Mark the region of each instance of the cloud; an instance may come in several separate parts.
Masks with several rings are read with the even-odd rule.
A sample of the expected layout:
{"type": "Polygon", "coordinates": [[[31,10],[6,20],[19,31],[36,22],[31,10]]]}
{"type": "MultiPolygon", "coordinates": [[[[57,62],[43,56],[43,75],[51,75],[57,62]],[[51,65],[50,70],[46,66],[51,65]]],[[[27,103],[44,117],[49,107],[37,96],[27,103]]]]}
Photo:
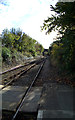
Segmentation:
{"type": "Polygon", "coordinates": [[[50,6],[51,3],[50,0],[8,0],[8,5],[0,4],[0,17],[1,15],[0,21],[1,25],[0,26],[1,30],[0,32],[5,28],[7,27],[9,29],[13,27],[18,28],[16,27],[20,27],[25,33],[30,35],[33,38],[37,40],[42,44],[43,44],[43,46],[48,48],[49,44],[49,41],[51,37],[52,39],[52,35],[49,36],[45,35],[45,32],[40,33],[42,32],[40,32],[41,30],[40,26],[44,25],[43,24],[44,19],[45,19],[49,16],[51,15],[50,6]]]}

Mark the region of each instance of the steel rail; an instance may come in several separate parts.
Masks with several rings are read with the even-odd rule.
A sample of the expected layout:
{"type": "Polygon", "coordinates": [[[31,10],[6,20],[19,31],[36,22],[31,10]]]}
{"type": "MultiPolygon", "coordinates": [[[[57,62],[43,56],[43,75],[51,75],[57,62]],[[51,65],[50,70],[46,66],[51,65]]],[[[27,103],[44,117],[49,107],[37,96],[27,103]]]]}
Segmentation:
{"type": "Polygon", "coordinates": [[[19,75],[10,81],[0,89],[1,90],[8,86],[10,84],[15,80],[17,79],[24,74],[29,70],[37,64],[34,64],[32,65],[26,69],[26,70],[19,73],[19,75]]]}
{"type": "MultiPolygon", "coordinates": [[[[33,59],[33,60],[23,63],[23,65],[20,65],[12,68],[3,72],[0,72],[0,75],[4,74],[8,72],[10,72],[20,68],[33,63],[37,62],[39,59],[33,59]]],[[[41,60],[43,59],[42,57],[41,60]]]]}
{"type": "MultiPolygon", "coordinates": [[[[29,70],[36,65],[39,64],[39,62],[41,62],[40,60],[39,62],[36,61],[31,61],[28,65],[33,64],[24,70],[22,70],[19,73],[15,74],[7,78],[3,79],[6,80],[12,78],[13,79],[6,84],[2,88],[0,88],[0,91],[12,83],[11,83],[27,72],[26,72],[29,71],[29,70]],[[15,76],[15,77],[14,76],[15,76]],[[14,77],[14,78],[13,78],[14,77]]],[[[23,67],[24,67],[25,65],[23,67]]]]}
{"type": "Polygon", "coordinates": [[[12,119],[12,120],[16,120],[14,119],[16,118],[21,107],[25,99],[32,87],[34,83],[41,71],[45,62],[45,60],[44,60],[37,73],[35,77],[34,78],[34,79],[31,84],[26,91],[23,97],[22,98],[22,99],[16,110],[16,111],[12,119]]]}
{"type": "Polygon", "coordinates": [[[0,75],[4,74],[8,72],[14,71],[15,70],[26,66],[32,63],[33,62],[35,62],[35,60],[33,61],[24,63],[24,65],[20,65],[12,68],[3,72],[0,73],[0,75]]]}
{"type": "MultiPolygon", "coordinates": [[[[19,74],[24,71],[24,70],[25,69],[21,70],[17,73],[8,77],[3,79],[2,81],[4,81],[13,77],[19,74]]],[[[22,66],[18,68],[11,70],[10,72],[15,70],[18,69],[19,69],[28,65],[31,65],[29,64],[22,66]]],[[[8,72],[9,72],[9,71],[8,70],[8,72]]]]}
{"type": "MultiPolygon", "coordinates": [[[[35,61],[27,62],[28,63],[20,66],[18,66],[12,69],[10,69],[2,73],[0,73],[0,75],[6,74],[10,72],[17,72],[17,74],[10,73],[12,74],[14,74],[10,76],[3,79],[2,81],[6,81],[6,80],[14,77],[24,71],[24,67],[32,64],[40,62],[37,60],[33,60],[35,61]],[[20,71],[18,72],[14,70],[18,70],[20,71]],[[23,68],[23,70],[19,70],[21,69],[23,68]]],[[[42,60],[44,58],[39,59],[42,60]]]]}

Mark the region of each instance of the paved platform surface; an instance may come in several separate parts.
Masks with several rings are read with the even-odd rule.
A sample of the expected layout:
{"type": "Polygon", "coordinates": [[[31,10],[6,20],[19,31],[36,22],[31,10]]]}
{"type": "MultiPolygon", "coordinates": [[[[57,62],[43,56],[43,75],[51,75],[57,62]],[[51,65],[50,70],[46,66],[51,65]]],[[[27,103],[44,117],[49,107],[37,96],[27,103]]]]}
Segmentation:
{"type": "Polygon", "coordinates": [[[19,103],[24,94],[27,89],[27,85],[26,87],[14,86],[9,86],[5,88],[1,91],[0,92],[1,94],[2,92],[2,110],[4,110],[15,111],[17,106],[19,103]]]}
{"type": "MultiPolygon", "coordinates": [[[[17,107],[17,106],[19,103],[25,92],[27,88],[28,87],[14,86],[9,86],[5,88],[1,91],[0,90],[0,94],[2,91],[2,110],[11,111],[15,111],[17,107]]],[[[30,112],[28,113],[32,112],[35,113],[33,112],[37,112],[38,107],[39,103],[39,100],[41,95],[42,87],[32,87],[31,90],[25,98],[24,102],[23,103],[21,109],[20,107],[20,112],[27,112],[25,113],[30,112]]]]}
{"type": "Polygon", "coordinates": [[[27,112],[29,113],[34,112],[32,113],[37,112],[38,107],[39,103],[39,100],[41,95],[42,87],[32,87],[30,92],[29,93],[26,97],[22,106],[20,110],[22,112],[27,112]]]}
{"type": "Polygon", "coordinates": [[[74,97],[75,89],[74,89],[71,87],[67,85],[62,85],[55,83],[52,83],[48,84],[44,84],[43,89],[43,91],[40,101],[39,105],[40,104],[38,112],[37,120],[45,120],[46,118],[50,119],[51,118],[75,118],[74,106],[75,108],[74,104],[75,100],[74,102],[74,97]]]}

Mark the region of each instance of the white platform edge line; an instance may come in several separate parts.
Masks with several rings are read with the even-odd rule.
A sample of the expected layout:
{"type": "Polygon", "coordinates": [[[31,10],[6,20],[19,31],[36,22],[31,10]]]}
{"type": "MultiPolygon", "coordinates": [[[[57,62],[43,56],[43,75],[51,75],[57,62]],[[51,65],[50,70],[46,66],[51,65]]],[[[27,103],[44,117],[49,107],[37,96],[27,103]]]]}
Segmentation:
{"type": "Polygon", "coordinates": [[[38,120],[41,118],[42,120],[43,116],[43,110],[39,110],[38,112],[37,119],[38,120]]]}

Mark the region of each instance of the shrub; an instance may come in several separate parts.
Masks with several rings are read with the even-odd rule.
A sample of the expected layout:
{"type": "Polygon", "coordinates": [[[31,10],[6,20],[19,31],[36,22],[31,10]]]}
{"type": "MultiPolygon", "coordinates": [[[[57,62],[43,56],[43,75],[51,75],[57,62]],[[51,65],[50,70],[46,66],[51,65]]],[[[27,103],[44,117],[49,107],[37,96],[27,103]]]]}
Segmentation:
{"type": "Polygon", "coordinates": [[[16,62],[17,63],[22,62],[20,63],[24,62],[25,58],[25,55],[24,54],[20,52],[15,49],[13,49],[12,53],[12,57],[14,57],[16,62]]]}
{"type": "Polygon", "coordinates": [[[63,66],[64,63],[62,58],[63,56],[63,51],[64,53],[63,48],[63,44],[61,42],[58,46],[56,43],[52,46],[51,55],[51,59],[56,67],[56,65],[59,66],[62,64],[63,66]]]}
{"type": "Polygon", "coordinates": [[[11,56],[11,52],[10,49],[9,49],[5,47],[2,48],[2,53],[3,61],[5,61],[9,58],[10,60],[11,56]]]}
{"type": "Polygon", "coordinates": [[[28,57],[32,57],[31,53],[29,52],[25,52],[24,55],[28,57]]]}

